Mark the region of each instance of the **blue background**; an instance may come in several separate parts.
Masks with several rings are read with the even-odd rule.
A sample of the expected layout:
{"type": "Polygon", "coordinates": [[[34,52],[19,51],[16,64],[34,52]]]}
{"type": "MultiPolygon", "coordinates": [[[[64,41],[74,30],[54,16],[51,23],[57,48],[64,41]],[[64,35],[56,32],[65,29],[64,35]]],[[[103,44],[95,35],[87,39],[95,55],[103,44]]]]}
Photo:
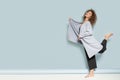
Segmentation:
{"type": "Polygon", "coordinates": [[[96,39],[100,42],[103,40],[105,34],[110,32],[114,32],[114,36],[109,39],[107,46],[107,50],[103,55],[97,54],[96,57],[98,69],[120,69],[120,65],[118,61],[120,60],[119,55],[120,57],[119,49],[120,33],[119,28],[120,30],[120,24],[119,20],[120,14],[119,5],[120,1],[118,0],[0,0],[0,70],[17,70],[26,69],[30,70],[33,69],[87,69],[87,64],[86,59],[82,45],[78,44],[70,43],[72,42],[67,41],[67,30],[68,18],[70,17],[77,21],[81,21],[83,15],[86,10],[91,9],[91,8],[95,10],[98,18],[96,25],[94,27],[94,35],[96,39]]]}

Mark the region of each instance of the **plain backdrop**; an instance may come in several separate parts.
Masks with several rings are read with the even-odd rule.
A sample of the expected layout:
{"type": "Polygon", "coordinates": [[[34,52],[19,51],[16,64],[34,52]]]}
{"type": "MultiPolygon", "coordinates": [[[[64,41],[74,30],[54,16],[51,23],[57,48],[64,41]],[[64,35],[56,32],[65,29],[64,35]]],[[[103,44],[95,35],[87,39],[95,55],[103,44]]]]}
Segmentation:
{"type": "Polygon", "coordinates": [[[107,46],[107,51],[105,51],[103,55],[97,54],[96,57],[98,69],[120,69],[120,63],[119,65],[120,56],[119,49],[120,33],[119,28],[120,30],[120,24],[119,20],[120,14],[119,5],[120,1],[118,0],[0,0],[0,70],[26,70],[39,69],[37,70],[44,69],[87,69],[87,64],[85,55],[84,50],[81,44],[75,44],[67,40],[67,30],[68,18],[70,17],[77,21],[81,21],[83,15],[86,10],[91,9],[91,8],[95,10],[97,15],[97,22],[95,26],[94,27],[94,35],[96,39],[101,43],[106,33],[113,32],[114,36],[109,39],[107,46]]]}

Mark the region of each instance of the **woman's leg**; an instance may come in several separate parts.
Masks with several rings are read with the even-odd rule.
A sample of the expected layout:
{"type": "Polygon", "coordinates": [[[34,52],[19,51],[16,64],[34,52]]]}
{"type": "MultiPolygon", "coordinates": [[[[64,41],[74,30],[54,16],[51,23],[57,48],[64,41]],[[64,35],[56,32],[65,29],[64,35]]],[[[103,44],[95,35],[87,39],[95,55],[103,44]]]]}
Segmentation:
{"type": "Polygon", "coordinates": [[[100,54],[104,53],[105,50],[106,52],[107,47],[106,49],[107,44],[107,40],[114,34],[112,33],[108,33],[110,34],[106,34],[105,37],[101,43],[103,46],[103,48],[97,53],[102,53],[100,54]]]}
{"type": "MultiPolygon", "coordinates": [[[[95,55],[93,57],[89,58],[85,49],[86,48],[84,48],[87,60],[89,68],[89,74],[85,76],[85,78],[92,77],[94,76],[94,72],[95,68],[97,68],[96,60],[95,55]]],[[[103,47],[99,52],[99,53],[103,53],[106,49],[107,43],[107,41],[113,34],[114,33],[110,33],[105,35],[105,40],[104,38],[101,44],[103,45],[103,47]]]]}
{"type": "Polygon", "coordinates": [[[96,60],[95,55],[93,57],[89,58],[85,49],[86,48],[84,48],[86,56],[89,69],[89,74],[85,76],[85,78],[89,77],[93,77],[94,76],[94,72],[95,68],[97,68],[96,60]]]}
{"type": "Polygon", "coordinates": [[[93,57],[89,58],[87,53],[85,49],[86,48],[84,48],[86,56],[89,69],[90,70],[94,68],[97,68],[95,54],[93,57]]]}
{"type": "MultiPolygon", "coordinates": [[[[85,78],[92,77],[94,76],[94,71],[96,67],[97,69],[96,59],[95,54],[93,57],[89,58],[87,53],[85,49],[86,48],[84,48],[86,56],[89,69],[89,74],[86,75],[85,78]]],[[[102,54],[106,49],[107,41],[106,38],[105,40],[104,38],[101,44],[103,45],[103,46],[102,50],[101,50],[98,52],[102,54]]]]}
{"type": "Polygon", "coordinates": [[[107,40],[105,39],[103,39],[103,41],[101,43],[103,47],[98,53],[102,53],[101,54],[105,51],[106,51],[107,47],[106,49],[107,44],[107,40]]]}

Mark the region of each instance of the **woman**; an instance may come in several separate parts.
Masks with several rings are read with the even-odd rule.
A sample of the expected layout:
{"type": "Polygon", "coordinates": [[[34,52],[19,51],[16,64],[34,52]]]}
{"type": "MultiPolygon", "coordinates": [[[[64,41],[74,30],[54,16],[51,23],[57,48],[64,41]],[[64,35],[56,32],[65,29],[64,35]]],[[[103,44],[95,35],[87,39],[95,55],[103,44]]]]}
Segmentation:
{"type": "MultiPolygon", "coordinates": [[[[84,15],[83,18],[83,19],[82,23],[80,23],[76,21],[70,18],[69,17],[69,22],[73,23],[72,22],[72,20],[75,24],[76,23],[79,25],[80,24],[80,28],[79,33],[77,38],[79,43],[83,44],[84,49],[85,51],[88,64],[89,70],[89,74],[86,75],[85,78],[92,77],[94,76],[94,70],[97,68],[95,55],[97,52],[102,54],[105,50],[106,51],[107,48],[106,47],[108,39],[114,34],[112,33],[105,34],[103,41],[100,43],[94,38],[92,30],[93,27],[96,22],[97,17],[95,11],[91,9],[89,10],[87,10],[84,15]]],[[[69,25],[73,26],[72,24],[69,25]]]]}

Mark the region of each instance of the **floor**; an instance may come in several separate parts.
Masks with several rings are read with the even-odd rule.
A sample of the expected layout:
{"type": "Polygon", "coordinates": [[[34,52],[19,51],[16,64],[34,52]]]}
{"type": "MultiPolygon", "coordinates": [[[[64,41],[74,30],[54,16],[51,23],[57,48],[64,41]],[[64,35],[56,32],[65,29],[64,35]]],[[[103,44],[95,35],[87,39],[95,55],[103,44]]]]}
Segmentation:
{"type": "Polygon", "coordinates": [[[87,74],[34,74],[26,75],[28,74],[22,75],[18,74],[16,75],[12,75],[14,74],[10,75],[6,74],[8,75],[1,74],[0,76],[0,80],[120,80],[120,74],[94,74],[96,75],[92,78],[85,78],[83,77],[87,74]]]}

